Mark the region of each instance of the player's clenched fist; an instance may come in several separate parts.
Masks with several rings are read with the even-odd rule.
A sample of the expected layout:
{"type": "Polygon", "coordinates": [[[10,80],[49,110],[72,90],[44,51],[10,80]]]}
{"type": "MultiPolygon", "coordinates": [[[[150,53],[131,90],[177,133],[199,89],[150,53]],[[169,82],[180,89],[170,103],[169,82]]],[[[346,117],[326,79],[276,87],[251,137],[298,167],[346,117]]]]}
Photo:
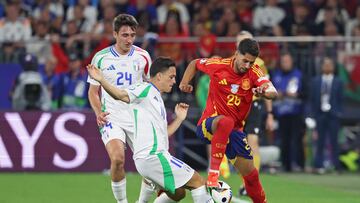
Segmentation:
{"type": "Polygon", "coordinates": [[[193,86],[189,84],[180,83],[179,87],[182,92],[191,93],[193,90],[193,86]]]}

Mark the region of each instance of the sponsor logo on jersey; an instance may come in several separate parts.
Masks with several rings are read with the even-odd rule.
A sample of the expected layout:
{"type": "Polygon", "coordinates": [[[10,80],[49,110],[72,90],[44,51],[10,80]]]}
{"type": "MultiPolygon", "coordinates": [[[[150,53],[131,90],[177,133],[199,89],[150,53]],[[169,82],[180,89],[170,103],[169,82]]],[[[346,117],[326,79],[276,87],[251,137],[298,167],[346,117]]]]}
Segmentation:
{"type": "Polygon", "coordinates": [[[112,65],[111,65],[105,70],[115,70],[115,67],[112,65]]]}
{"type": "Polygon", "coordinates": [[[235,94],[238,92],[239,86],[238,84],[231,84],[231,91],[234,95],[235,94]]]}
{"type": "Polygon", "coordinates": [[[243,79],[241,85],[242,89],[247,90],[251,89],[250,88],[250,80],[248,79],[243,79]]]}
{"type": "Polygon", "coordinates": [[[223,79],[219,81],[219,84],[223,85],[227,85],[227,80],[225,79],[223,79]]]}

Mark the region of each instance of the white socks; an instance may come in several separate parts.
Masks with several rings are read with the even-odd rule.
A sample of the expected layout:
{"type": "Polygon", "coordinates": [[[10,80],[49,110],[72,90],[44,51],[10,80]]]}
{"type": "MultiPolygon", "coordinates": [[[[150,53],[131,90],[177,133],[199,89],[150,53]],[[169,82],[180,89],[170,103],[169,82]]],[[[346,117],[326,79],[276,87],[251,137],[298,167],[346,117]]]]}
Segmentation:
{"type": "Polygon", "coordinates": [[[214,203],[214,202],[210,195],[207,193],[206,188],[205,186],[202,186],[195,189],[191,190],[191,193],[194,203],[214,203]]]}
{"type": "Polygon", "coordinates": [[[155,199],[154,203],[175,203],[175,201],[174,201],[167,196],[166,193],[162,193],[160,196],[155,199]]]}
{"type": "Polygon", "coordinates": [[[144,180],[142,180],[141,188],[139,197],[138,202],[139,203],[148,203],[150,199],[154,193],[154,190],[152,186],[144,182],[144,180]]]}
{"type": "Polygon", "coordinates": [[[117,203],[129,203],[127,202],[126,189],[126,178],[125,178],[119,182],[111,182],[112,189],[114,196],[117,201],[117,203]]]}

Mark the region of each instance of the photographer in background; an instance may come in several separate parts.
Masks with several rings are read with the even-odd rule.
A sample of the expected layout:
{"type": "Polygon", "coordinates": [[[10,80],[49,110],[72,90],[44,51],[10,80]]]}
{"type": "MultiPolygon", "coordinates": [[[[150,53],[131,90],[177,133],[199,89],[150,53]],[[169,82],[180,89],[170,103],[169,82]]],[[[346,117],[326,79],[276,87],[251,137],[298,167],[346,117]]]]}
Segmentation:
{"type": "Polygon", "coordinates": [[[25,54],[20,57],[20,64],[24,70],[20,74],[16,79],[14,87],[11,93],[12,104],[12,108],[17,111],[32,110],[41,110],[46,111],[50,110],[51,104],[51,100],[45,85],[44,84],[41,76],[38,70],[38,62],[36,57],[30,54],[25,54]]]}

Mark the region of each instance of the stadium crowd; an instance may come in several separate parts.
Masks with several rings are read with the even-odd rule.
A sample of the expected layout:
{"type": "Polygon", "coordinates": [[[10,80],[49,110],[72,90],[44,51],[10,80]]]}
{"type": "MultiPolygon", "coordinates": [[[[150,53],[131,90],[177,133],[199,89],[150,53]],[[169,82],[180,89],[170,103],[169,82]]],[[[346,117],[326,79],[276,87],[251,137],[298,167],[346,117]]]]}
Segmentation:
{"type": "MultiPolygon", "coordinates": [[[[23,0],[0,0],[0,64],[20,63],[26,72],[29,68],[40,75],[42,79],[41,85],[46,86],[47,92],[43,99],[50,105],[18,107],[14,105],[15,110],[36,108],[44,110],[77,109],[90,108],[87,96],[87,87],[85,65],[90,63],[95,53],[114,43],[112,21],[118,13],[127,13],[135,16],[139,24],[136,45],[148,51],[153,59],[158,56],[168,56],[177,63],[177,84],[182,77],[185,68],[192,59],[212,56],[231,57],[235,49],[235,41],[217,43],[217,37],[228,37],[233,40],[240,31],[247,30],[254,34],[255,38],[259,36],[347,36],[360,37],[360,5],[358,0],[227,0],[220,1],[216,0],[23,0]],[[198,42],[190,42],[184,39],[188,37],[199,37],[198,42]]],[[[290,43],[260,42],[260,55],[267,67],[275,86],[283,96],[274,103],[274,112],[279,122],[279,129],[285,134],[291,120],[297,123],[298,133],[291,138],[302,144],[305,133],[304,115],[314,117],[318,115],[309,115],[316,107],[315,103],[323,99],[311,97],[310,80],[315,76],[320,76],[324,71],[324,66],[332,66],[346,88],[345,95],[358,102],[360,98],[359,68],[355,68],[349,72],[339,59],[339,52],[343,51],[360,54],[360,42],[296,42],[290,43]],[[326,62],[323,57],[328,57],[334,61],[326,62]],[[289,78],[289,73],[293,74],[295,78],[289,78]],[[311,111],[303,106],[310,106],[311,111]],[[314,105],[304,105],[310,103],[314,105]]],[[[304,169],[304,147],[299,147],[293,156],[289,154],[291,144],[284,142],[286,135],[283,139],[282,151],[287,157],[282,161],[288,171],[293,171],[291,163],[295,162],[296,168],[304,169]]],[[[176,86],[172,93],[165,101],[178,102],[183,95],[176,86]]],[[[316,157],[317,167],[322,169],[323,156],[319,154],[316,157]]],[[[12,92],[13,101],[17,101],[15,86],[12,92]]],[[[194,100],[194,95],[185,97],[190,101],[194,100]]],[[[32,91],[40,91],[38,87],[32,87],[32,91]]],[[[324,148],[323,140],[317,147],[324,148]]],[[[338,118],[340,110],[333,115],[338,118]]],[[[334,168],[338,167],[335,161],[334,168]]]]}

